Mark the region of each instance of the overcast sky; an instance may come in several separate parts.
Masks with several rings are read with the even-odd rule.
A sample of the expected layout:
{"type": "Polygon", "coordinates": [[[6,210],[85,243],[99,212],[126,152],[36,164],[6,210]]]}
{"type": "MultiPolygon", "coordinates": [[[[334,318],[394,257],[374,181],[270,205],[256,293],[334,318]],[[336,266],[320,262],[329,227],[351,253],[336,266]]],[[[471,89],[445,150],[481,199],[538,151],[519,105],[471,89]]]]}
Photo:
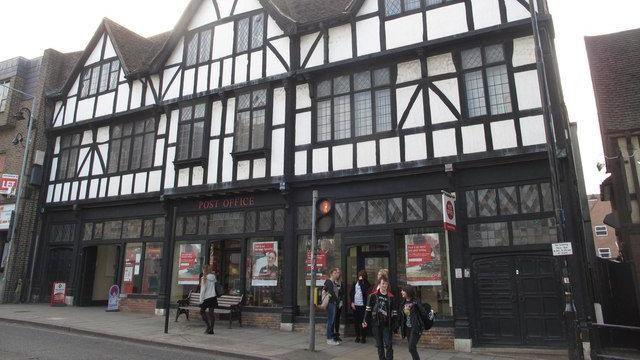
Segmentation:
{"type": "MultiPolygon", "coordinates": [[[[12,14],[3,18],[3,29],[0,33],[0,60],[21,56],[30,58],[40,56],[45,48],[52,48],[65,52],[83,50],[103,17],[107,17],[146,37],[172,29],[189,0],[112,0],[108,1],[88,0],[3,0],[3,14],[12,14]]],[[[604,161],[597,119],[597,115],[583,38],[587,36],[615,32],[640,27],[640,0],[634,0],[548,0],[556,26],[556,42],[565,98],[571,120],[578,123],[581,149],[587,189],[589,193],[598,193],[600,183],[606,175],[597,171],[596,164],[604,161]]]]}

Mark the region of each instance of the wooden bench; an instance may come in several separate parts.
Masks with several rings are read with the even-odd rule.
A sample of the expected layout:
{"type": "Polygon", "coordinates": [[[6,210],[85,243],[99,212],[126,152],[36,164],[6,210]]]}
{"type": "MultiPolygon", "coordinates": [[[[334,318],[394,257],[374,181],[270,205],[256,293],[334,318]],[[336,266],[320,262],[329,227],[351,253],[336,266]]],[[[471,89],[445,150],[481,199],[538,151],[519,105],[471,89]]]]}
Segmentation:
{"type": "MultiPolygon", "coordinates": [[[[233,318],[235,317],[238,321],[240,327],[242,327],[241,318],[241,305],[243,300],[243,296],[223,295],[218,298],[218,306],[214,310],[214,314],[227,314],[229,318],[229,328],[231,328],[233,318]]],[[[190,311],[200,312],[200,293],[190,292],[186,299],[178,300],[178,307],[175,321],[177,322],[180,315],[184,313],[188,321],[190,320],[189,315],[190,311]]]]}

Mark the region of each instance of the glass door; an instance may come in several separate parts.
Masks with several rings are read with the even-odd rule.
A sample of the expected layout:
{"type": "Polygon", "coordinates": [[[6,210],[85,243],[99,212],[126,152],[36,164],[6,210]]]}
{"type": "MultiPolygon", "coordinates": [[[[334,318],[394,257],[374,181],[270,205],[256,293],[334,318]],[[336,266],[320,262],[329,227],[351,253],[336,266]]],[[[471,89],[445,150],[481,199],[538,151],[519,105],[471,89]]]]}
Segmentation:
{"type": "Polygon", "coordinates": [[[216,275],[218,280],[222,283],[225,290],[225,294],[238,295],[242,293],[241,280],[241,240],[220,240],[211,242],[209,248],[209,264],[216,275]]]}

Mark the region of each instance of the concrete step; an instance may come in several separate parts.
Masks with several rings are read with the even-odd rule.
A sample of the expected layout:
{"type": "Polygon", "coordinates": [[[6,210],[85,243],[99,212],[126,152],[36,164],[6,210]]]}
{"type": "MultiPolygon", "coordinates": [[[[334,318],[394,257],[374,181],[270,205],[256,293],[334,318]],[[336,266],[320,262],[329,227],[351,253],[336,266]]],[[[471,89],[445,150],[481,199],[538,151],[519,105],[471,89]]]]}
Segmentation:
{"type": "Polygon", "coordinates": [[[636,349],[605,349],[601,353],[597,355],[597,359],[606,360],[640,360],[640,351],[636,349]]]}
{"type": "Polygon", "coordinates": [[[472,349],[472,353],[480,355],[515,358],[523,360],[568,360],[568,351],[564,349],[535,348],[513,347],[477,347],[472,349]]]}

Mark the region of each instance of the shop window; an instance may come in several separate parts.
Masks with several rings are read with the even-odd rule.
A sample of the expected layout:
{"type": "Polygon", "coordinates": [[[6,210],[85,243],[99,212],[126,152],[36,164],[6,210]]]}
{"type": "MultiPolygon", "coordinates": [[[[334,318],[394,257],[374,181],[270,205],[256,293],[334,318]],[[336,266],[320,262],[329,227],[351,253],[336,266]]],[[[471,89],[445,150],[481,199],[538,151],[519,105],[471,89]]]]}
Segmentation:
{"type": "Polygon", "coordinates": [[[553,217],[545,219],[541,219],[517,221],[512,221],[513,239],[513,245],[545,244],[553,243],[557,241],[557,231],[553,217]]]}
{"type": "Polygon", "coordinates": [[[366,214],[365,201],[358,201],[356,202],[350,202],[348,206],[348,220],[349,218],[348,225],[351,226],[359,226],[366,225],[366,221],[367,217],[366,214]]]}
{"type": "Polygon", "coordinates": [[[144,220],[143,225],[143,237],[149,237],[153,236],[153,220],[149,219],[150,220],[144,220]]]}
{"type": "Polygon", "coordinates": [[[550,211],[554,211],[553,204],[552,192],[550,183],[541,183],[540,186],[540,190],[542,198],[543,206],[543,211],[550,212],[550,211]]]}
{"type": "Polygon", "coordinates": [[[84,225],[84,229],[83,234],[82,241],[88,241],[92,240],[94,228],[93,230],[94,223],[87,223],[85,224],[84,225]]]}
{"type": "Polygon", "coordinates": [[[256,222],[257,220],[255,211],[250,211],[245,213],[245,232],[247,233],[251,233],[256,231],[256,222]]]}
{"type": "Polygon", "coordinates": [[[60,224],[51,226],[51,235],[49,239],[49,243],[67,243],[74,242],[75,224],[60,224]]]}
{"type": "Polygon", "coordinates": [[[193,105],[181,107],[179,113],[178,142],[176,160],[181,161],[197,159],[203,157],[204,130],[205,126],[206,106],[205,102],[193,105]]]}
{"type": "Polygon", "coordinates": [[[478,206],[479,216],[483,217],[496,216],[497,214],[497,206],[496,189],[482,189],[478,191],[478,206]]]}
{"type": "Polygon", "coordinates": [[[124,220],[122,224],[122,239],[136,239],[141,237],[141,233],[142,221],[141,219],[131,219],[127,220],[124,220]]]}
{"type": "Polygon", "coordinates": [[[335,206],[334,217],[335,215],[335,227],[339,228],[340,227],[346,227],[347,225],[347,204],[345,203],[336,203],[335,206]]]}
{"type": "Polygon", "coordinates": [[[259,230],[263,231],[266,230],[271,230],[273,227],[273,221],[272,212],[270,211],[260,211],[259,214],[259,230]]]}
{"type": "Polygon", "coordinates": [[[511,99],[507,68],[506,63],[503,45],[498,44],[484,47],[479,47],[462,51],[461,55],[464,74],[464,83],[467,102],[467,108],[468,116],[471,117],[486,115],[488,106],[492,115],[508,113],[512,111],[511,99]],[[487,97],[489,100],[487,104],[487,97]]]}
{"type": "Polygon", "coordinates": [[[155,129],[156,125],[154,119],[143,119],[136,121],[112,126],[109,147],[108,172],[113,173],[133,170],[146,169],[153,166],[153,157],[155,145],[155,129]]]}
{"type": "Polygon", "coordinates": [[[540,212],[540,199],[537,184],[530,184],[528,185],[523,185],[519,187],[520,196],[521,202],[521,213],[531,213],[540,212]]]}
{"type": "Polygon", "coordinates": [[[161,284],[162,264],[162,253],[163,243],[147,243],[145,247],[144,267],[142,281],[142,293],[147,294],[155,294],[159,293],[161,284]]]}
{"type": "Polygon", "coordinates": [[[509,246],[509,239],[508,222],[500,222],[498,223],[490,223],[470,224],[467,226],[468,232],[469,247],[486,247],[505,246],[509,246]]]}
{"type": "Polygon", "coordinates": [[[200,276],[204,262],[203,244],[196,242],[191,243],[185,242],[180,242],[175,244],[174,253],[174,259],[171,284],[172,288],[171,293],[171,301],[174,302],[187,296],[192,291],[197,291],[199,286],[200,276]]]}
{"type": "Polygon", "coordinates": [[[126,246],[122,279],[122,294],[137,294],[141,293],[142,277],[142,273],[141,268],[143,252],[143,243],[128,243],[126,246]]]}
{"type": "Polygon", "coordinates": [[[441,194],[430,194],[426,196],[427,217],[429,221],[441,220],[443,219],[442,214],[442,198],[441,194]]]}
{"type": "Polygon", "coordinates": [[[198,217],[198,235],[206,235],[207,233],[208,227],[207,223],[208,219],[207,215],[201,215],[199,216],[198,217]]]}
{"type": "Polygon", "coordinates": [[[406,207],[407,221],[419,221],[424,219],[423,208],[423,198],[419,197],[420,198],[408,198],[406,202],[406,207]]]}
{"type": "Polygon", "coordinates": [[[415,286],[420,302],[430,304],[439,316],[452,316],[449,280],[449,256],[444,235],[440,229],[417,228],[408,230],[395,236],[396,251],[398,288],[408,285],[415,286]]]}
{"type": "Polygon", "coordinates": [[[604,225],[597,225],[599,226],[595,226],[594,231],[595,229],[595,235],[599,237],[604,237],[608,235],[608,230],[606,226],[604,225]]]}
{"type": "Polygon", "coordinates": [[[62,136],[60,142],[60,153],[56,179],[61,180],[70,179],[76,176],[81,139],[82,135],[79,133],[75,134],[62,136]]]}
{"type": "Polygon", "coordinates": [[[403,223],[403,211],[402,198],[392,198],[387,200],[388,214],[389,223],[403,223]]]}
{"type": "MultiPolygon", "coordinates": [[[[318,239],[317,246],[317,257],[316,262],[317,272],[316,285],[322,287],[331,269],[337,267],[341,267],[341,234],[336,234],[332,237],[322,237],[318,239]]],[[[311,279],[310,268],[311,250],[311,237],[307,235],[298,236],[298,255],[297,274],[301,274],[297,278],[297,298],[298,304],[303,312],[309,311],[309,303],[311,279]]]]}
{"type": "Polygon", "coordinates": [[[476,203],[477,203],[475,195],[476,195],[476,192],[472,190],[473,191],[467,191],[465,196],[466,200],[466,205],[467,217],[469,218],[473,218],[477,217],[477,212],[476,203]]]}
{"type": "Polygon", "coordinates": [[[266,118],[267,90],[263,89],[237,96],[237,109],[236,124],[234,140],[234,152],[240,152],[263,149],[265,145],[265,130],[266,118]]]}
{"type": "Polygon", "coordinates": [[[311,220],[312,210],[311,206],[298,206],[297,209],[297,228],[300,229],[311,229],[311,220]]]}
{"type": "Polygon", "coordinates": [[[108,240],[119,239],[121,238],[122,230],[122,221],[108,221],[104,223],[103,234],[103,239],[108,240]]]}
{"type": "Polygon", "coordinates": [[[283,231],[284,229],[285,217],[285,213],[283,209],[276,209],[278,210],[274,210],[273,225],[273,230],[276,231],[283,231]]]}
{"type": "Polygon", "coordinates": [[[209,235],[220,234],[231,234],[242,233],[244,229],[244,212],[230,212],[226,213],[213,213],[209,215],[209,235]]]}
{"type": "Polygon", "coordinates": [[[372,225],[379,224],[384,224],[386,221],[386,205],[384,200],[372,200],[367,202],[368,214],[368,224],[372,225]]]}
{"type": "Polygon", "coordinates": [[[270,307],[276,307],[282,305],[282,271],[283,257],[279,245],[281,243],[272,238],[254,238],[247,241],[246,282],[246,304],[251,306],[270,307]]]}
{"type": "Polygon", "coordinates": [[[198,218],[197,216],[187,216],[189,217],[185,217],[185,227],[184,234],[187,235],[193,235],[197,234],[198,218]]]}

